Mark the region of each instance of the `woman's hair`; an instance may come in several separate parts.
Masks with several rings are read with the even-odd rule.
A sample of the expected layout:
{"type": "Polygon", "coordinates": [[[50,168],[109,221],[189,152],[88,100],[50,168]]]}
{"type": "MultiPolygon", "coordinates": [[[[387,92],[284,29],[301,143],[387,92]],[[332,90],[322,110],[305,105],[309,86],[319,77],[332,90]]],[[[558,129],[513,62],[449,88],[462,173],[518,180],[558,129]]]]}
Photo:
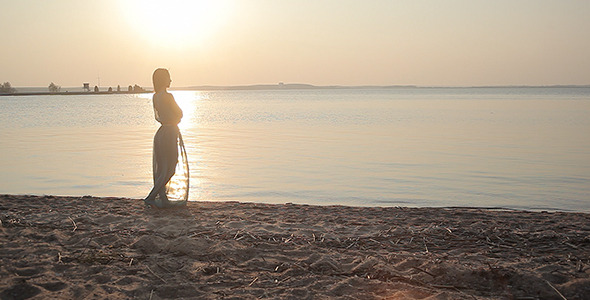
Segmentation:
{"type": "Polygon", "coordinates": [[[163,68],[159,68],[154,71],[153,76],[153,84],[154,90],[156,93],[162,91],[170,86],[170,74],[168,70],[163,68]]]}

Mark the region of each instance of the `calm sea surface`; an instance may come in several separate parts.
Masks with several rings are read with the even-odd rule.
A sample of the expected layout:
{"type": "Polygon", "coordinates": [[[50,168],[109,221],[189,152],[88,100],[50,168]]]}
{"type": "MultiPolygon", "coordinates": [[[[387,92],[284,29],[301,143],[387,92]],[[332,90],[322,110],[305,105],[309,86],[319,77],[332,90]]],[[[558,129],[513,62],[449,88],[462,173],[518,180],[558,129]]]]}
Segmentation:
{"type": "MultiPolygon", "coordinates": [[[[458,206],[515,208],[520,209],[590,211],[590,88],[397,88],[393,89],[363,89],[173,92],[185,115],[181,124],[191,168],[191,200],[230,200],[275,203],[337,204],[360,206],[458,206]]],[[[152,139],[158,125],[153,119],[150,94],[140,95],[25,96],[0,96],[0,193],[117,196],[143,198],[152,186],[151,163],[152,139]]]]}

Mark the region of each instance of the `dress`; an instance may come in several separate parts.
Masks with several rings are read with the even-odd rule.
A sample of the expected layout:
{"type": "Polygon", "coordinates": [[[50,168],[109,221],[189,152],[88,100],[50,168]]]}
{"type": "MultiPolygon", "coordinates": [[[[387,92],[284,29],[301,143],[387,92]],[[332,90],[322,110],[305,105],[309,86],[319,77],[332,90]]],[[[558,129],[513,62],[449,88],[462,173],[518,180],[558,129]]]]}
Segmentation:
{"type": "Polygon", "coordinates": [[[148,204],[158,207],[164,207],[175,206],[179,204],[185,204],[188,199],[189,181],[189,175],[188,162],[186,152],[180,131],[177,125],[182,117],[182,111],[178,106],[171,94],[164,92],[160,92],[153,95],[153,103],[155,119],[162,124],[154,136],[153,151],[153,172],[154,186],[145,201],[148,204]]]}

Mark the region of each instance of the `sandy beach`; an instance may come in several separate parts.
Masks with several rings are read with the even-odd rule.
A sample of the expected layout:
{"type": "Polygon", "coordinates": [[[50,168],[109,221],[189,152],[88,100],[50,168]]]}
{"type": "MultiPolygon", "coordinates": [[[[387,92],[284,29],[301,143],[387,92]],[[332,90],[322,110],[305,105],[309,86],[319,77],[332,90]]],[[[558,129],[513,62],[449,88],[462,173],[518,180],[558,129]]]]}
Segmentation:
{"type": "Polygon", "coordinates": [[[192,202],[184,209],[162,210],[146,208],[139,199],[79,197],[0,195],[0,299],[7,299],[378,299],[590,299],[590,213],[534,212],[463,208],[395,208],[256,204],[232,202],[192,202]]]}

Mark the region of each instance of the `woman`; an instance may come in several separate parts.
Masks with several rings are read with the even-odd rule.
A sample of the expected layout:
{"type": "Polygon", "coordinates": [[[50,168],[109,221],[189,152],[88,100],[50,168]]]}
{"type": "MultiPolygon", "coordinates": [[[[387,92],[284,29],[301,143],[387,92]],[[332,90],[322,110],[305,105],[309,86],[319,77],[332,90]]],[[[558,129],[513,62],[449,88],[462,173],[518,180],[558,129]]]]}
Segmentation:
{"type": "Polygon", "coordinates": [[[161,125],[154,137],[153,154],[153,169],[154,187],[144,201],[146,205],[162,208],[185,205],[188,197],[188,165],[186,162],[186,154],[179,129],[178,124],[183,116],[182,111],[171,94],[166,91],[170,86],[171,81],[169,72],[165,69],[159,68],[153,72],[153,84],[155,93],[153,96],[153,105],[155,118],[161,125]],[[178,182],[171,182],[171,178],[175,175],[178,162],[178,156],[180,152],[183,163],[183,168],[181,173],[185,176],[178,182]],[[172,193],[180,193],[180,197],[176,196],[181,201],[170,201],[169,198],[172,193]]]}

